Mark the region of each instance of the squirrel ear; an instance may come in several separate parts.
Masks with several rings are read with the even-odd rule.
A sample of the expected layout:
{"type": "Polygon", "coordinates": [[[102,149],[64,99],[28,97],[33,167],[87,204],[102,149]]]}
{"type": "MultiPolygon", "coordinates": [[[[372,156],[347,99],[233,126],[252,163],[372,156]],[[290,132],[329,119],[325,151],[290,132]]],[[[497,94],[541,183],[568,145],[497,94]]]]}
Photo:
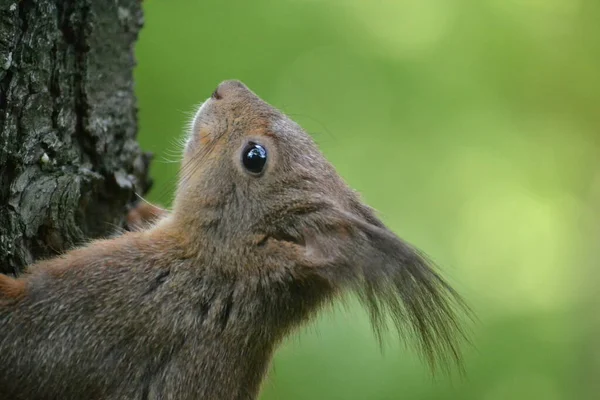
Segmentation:
{"type": "Polygon", "coordinates": [[[454,364],[461,365],[460,343],[466,336],[459,319],[459,310],[469,314],[469,310],[461,298],[435,270],[433,264],[426,256],[391,232],[371,213],[359,216],[341,211],[320,225],[321,229],[318,233],[305,235],[306,260],[311,270],[329,281],[335,287],[342,289],[348,288],[356,294],[369,313],[373,329],[380,343],[390,317],[402,339],[415,338],[420,351],[433,371],[439,362],[444,368],[454,364]]]}

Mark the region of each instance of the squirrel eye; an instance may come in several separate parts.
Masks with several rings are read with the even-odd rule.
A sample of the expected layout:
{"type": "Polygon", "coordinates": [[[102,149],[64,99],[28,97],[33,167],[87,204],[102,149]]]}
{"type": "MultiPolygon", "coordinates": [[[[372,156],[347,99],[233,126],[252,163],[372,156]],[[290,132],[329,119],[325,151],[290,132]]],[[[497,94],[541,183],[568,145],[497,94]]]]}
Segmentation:
{"type": "Polygon", "coordinates": [[[244,148],[242,155],[242,162],[246,170],[251,173],[256,175],[260,174],[263,170],[266,164],[267,158],[267,153],[266,149],[262,146],[258,144],[253,142],[249,142],[244,148]]]}

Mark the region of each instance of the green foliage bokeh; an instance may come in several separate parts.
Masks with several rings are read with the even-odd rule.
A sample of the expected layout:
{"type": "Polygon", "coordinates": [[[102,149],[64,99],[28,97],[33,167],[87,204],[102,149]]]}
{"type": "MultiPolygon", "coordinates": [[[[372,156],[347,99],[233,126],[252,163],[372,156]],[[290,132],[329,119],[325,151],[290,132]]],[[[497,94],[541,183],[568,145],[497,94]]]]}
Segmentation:
{"type": "Polygon", "coordinates": [[[262,400],[353,399],[593,399],[600,393],[600,332],[598,318],[600,211],[600,3],[596,0],[404,0],[400,1],[334,0],[175,0],[169,1],[145,0],[146,23],[137,46],[136,90],[140,108],[140,142],[156,155],[152,170],[156,183],[148,199],[168,206],[177,177],[178,141],[185,136],[190,115],[223,79],[240,79],[264,99],[289,114],[310,132],[341,174],[381,216],[393,230],[431,255],[480,317],[472,327],[474,347],[465,350],[466,377],[431,377],[414,352],[390,336],[384,352],[380,351],[363,312],[358,306],[327,313],[280,348],[262,395],[262,400]]]}

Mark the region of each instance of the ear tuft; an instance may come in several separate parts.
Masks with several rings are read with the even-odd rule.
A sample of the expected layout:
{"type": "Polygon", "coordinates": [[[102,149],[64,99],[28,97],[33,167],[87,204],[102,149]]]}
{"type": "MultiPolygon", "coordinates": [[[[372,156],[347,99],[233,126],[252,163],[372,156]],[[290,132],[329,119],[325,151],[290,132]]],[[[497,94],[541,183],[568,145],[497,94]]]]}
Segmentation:
{"type": "Polygon", "coordinates": [[[309,258],[313,260],[312,264],[321,266],[312,270],[329,280],[342,291],[347,288],[356,293],[369,314],[374,333],[381,345],[390,320],[403,341],[415,340],[420,353],[434,372],[440,367],[447,372],[455,364],[462,372],[461,344],[469,341],[463,323],[463,317],[472,318],[472,313],[458,293],[440,276],[432,262],[422,253],[397,237],[372,215],[367,219],[346,212],[329,210],[326,223],[320,224],[320,231],[315,238],[306,240],[309,258]]]}
{"type": "Polygon", "coordinates": [[[374,332],[381,346],[385,332],[389,327],[389,318],[403,341],[416,341],[419,352],[435,374],[438,368],[448,372],[453,365],[463,372],[461,350],[461,346],[469,341],[463,325],[462,317],[471,317],[471,311],[458,293],[437,273],[433,264],[426,256],[402,242],[402,251],[395,269],[379,268],[374,264],[364,274],[364,282],[356,287],[356,291],[362,303],[368,311],[374,332]]]}

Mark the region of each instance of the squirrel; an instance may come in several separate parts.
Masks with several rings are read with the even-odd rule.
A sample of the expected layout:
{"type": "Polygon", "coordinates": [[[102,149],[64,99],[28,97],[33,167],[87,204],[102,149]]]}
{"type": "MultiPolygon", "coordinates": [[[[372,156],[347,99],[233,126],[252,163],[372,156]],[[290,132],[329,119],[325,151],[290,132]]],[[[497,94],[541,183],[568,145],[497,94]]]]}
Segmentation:
{"type": "Polygon", "coordinates": [[[458,293],[443,279],[425,255],[392,232],[342,179],[301,127],[238,81],[223,81],[194,115],[185,148],[172,212],[145,204],[130,212],[130,224],[137,228],[113,238],[97,240],[59,256],[33,264],[19,277],[0,276],[0,398],[13,400],[70,399],[175,399],[248,400],[257,398],[275,350],[285,337],[314,317],[321,308],[348,294],[356,294],[368,311],[374,330],[379,336],[390,319],[401,335],[415,339],[422,354],[430,366],[461,364],[461,343],[466,337],[461,318],[469,309],[458,293]]]}

